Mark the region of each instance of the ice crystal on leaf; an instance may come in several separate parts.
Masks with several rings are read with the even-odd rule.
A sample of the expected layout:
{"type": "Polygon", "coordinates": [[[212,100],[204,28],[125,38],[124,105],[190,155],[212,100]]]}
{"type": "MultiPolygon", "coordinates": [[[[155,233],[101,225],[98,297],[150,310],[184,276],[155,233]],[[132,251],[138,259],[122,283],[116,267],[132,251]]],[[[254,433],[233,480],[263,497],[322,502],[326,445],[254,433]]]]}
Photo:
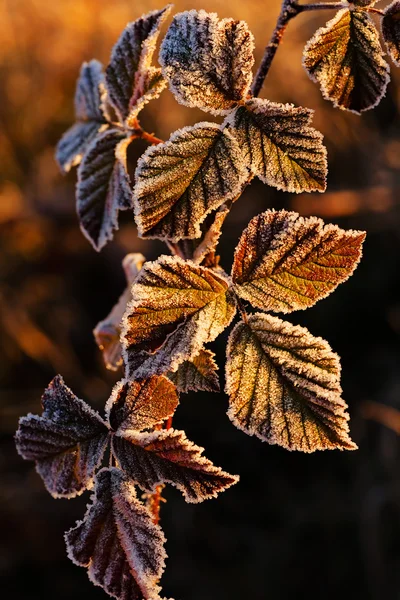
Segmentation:
{"type": "Polygon", "coordinates": [[[160,527],[153,523],[152,516],[137,498],[134,486],[118,468],[106,468],[98,472],[94,495],[84,519],[66,533],[65,537],[69,556],[74,563],[80,566],[87,567],[90,580],[96,585],[100,586],[111,596],[121,600],[159,599],[159,588],[158,583],[165,566],[166,553],[164,549],[165,538],[160,527]]]}
{"type": "Polygon", "coordinates": [[[259,313],[249,317],[247,323],[241,322],[233,330],[228,341],[226,375],[226,390],[230,397],[229,417],[238,428],[271,444],[277,444],[287,449],[308,452],[335,448],[351,450],[357,448],[349,437],[347,406],[341,397],[339,357],[333,353],[325,340],[312,336],[307,330],[266,314],[259,313]]]}
{"type": "Polygon", "coordinates": [[[146,237],[166,239],[176,241],[185,238],[195,238],[201,235],[200,225],[210,211],[217,208],[227,200],[237,195],[247,177],[247,172],[238,143],[231,133],[215,124],[202,122],[175,132],[167,142],[149,148],[138,162],[134,192],[136,220],[140,235],[146,237]]]}
{"type": "Polygon", "coordinates": [[[151,66],[152,59],[161,26],[171,9],[169,4],[166,8],[148,13],[135,21],[127,25],[113,49],[110,62],[106,70],[106,84],[110,99],[122,122],[127,119],[131,110],[140,99],[142,103],[145,95],[157,91],[157,95],[163,88],[159,71],[151,66]]]}
{"type": "Polygon", "coordinates": [[[190,442],[183,431],[169,429],[143,433],[128,430],[117,433],[113,438],[112,446],[113,452],[121,468],[134,481],[145,491],[154,492],[157,485],[164,483],[168,483],[178,488],[183,494],[187,502],[196,503],[212,498],[237,482],[239,478],[223,471],[202,455],[203,449],[190,442]]]}
{"type": "Polygon", "coordinates": [[[383,57],[383,53],[376,28],[366,11],[361,9],[348,10],[343,8],[326,26],[318,30],[305,47],[303,57],[303,63],[311,78],[319,82],[324,98],[331,100],[336,107],[350,110],[356,113],[371,109],[377,105],[384,95],[390,78],[389,73],[389,67],[383,57]]]}
{"type": "Polygon", "coordinates": [[[326,150],[322,143],[322,135],[310,126],[313,112],[307,109],[275,103],[255,98],[247,101],[245,105],[237,108],[227,121],[232,125],[232,132],[237,139],[250,169],[264,182],[281,190],[295,193],[325,190],[327,169],[326,150]]]}
{"type": "Polygon", "coordinates": [[[190,391],[197,391],[220,392],[220,387],[218,373],[218,367],[214,360],[215,354],[211,351],[207,349],[203,349],[191,360],[183,362],[175,373],[170,373],[169,377],[176,386],[179,392],[186,393],[190,391]]]}
{"type": "Polygon", "coordinates": [[[396,0],[385,9],[385,13],[382,20],[382,32],[388,52],[396,66],[400,66],[400,1],[396,0]]]}
{"type": "Polygon", "coordinates": [[[346,231],[334,225],[324,225],[323,221],[315,217],[303,218],[294,212],[280,211],[267,211],[252,219],[242,235],[236,250],[232,272],[232,277],[237,293],[254,306],[263,310],[286,313],[307,308],[328,295],[341,283],[348,279],[357,266],[361,257],[361,249],[365,236],[364,232],[350,230],[346,231]]]}
{"type": "Polygon", "coordinates": [[[116,370],[123,364],[122,353],[122,348],[120,340],[122,318],[128,304],[131,299],[131,285],[137,276],[146,258],[141,253],[131,253],[126,256],[122,262],[128,286],[124,291],[117,303],[112,309],[108,316],[97,325],[93,332],[97,343],[103,354],[104,361],[107,368],[111,370],[116,370]]]}
{"type": "Polygon", "coordinates": [[[89,144],[100,130],[107,128],[106,120],[101,108],[101,87],[104,83],[104,78],[103,69],[101,64],[98,60],[93,60],[88,63],[83,63],[77,85],[75,96],[75,112],[76,122],[63,136],[58,144],[56,154],[56,159],[60,167],[64,172],[68,172],[72,167],[79,164],[89,144]]]}
{"type": "Polygon", "coordinates": [[[175,257],[162,256],[156,262],[146,263],[132,287],[132,301],[125,313],[123,331],[123,338],[125,361],[127,372],[131,378],[145,378],[155,374],[161,374],[170,370],[175,371],[182,362],[194,358],[206,343],[214,340],[230,323],[235,313],[235,305],[228,289],[228,283],[226,279],[212,270],[175,257]]]}
{"type": "Polygon", "coordinates": [[[253,54],[254,46],[253,37],[245,22],[228,19],[219,20],[215,13],[191,10],[175,16],[161,45],[160,60],[164,73],[177,100],[186,106],[197,107],[215,114],[226,114],[240,101],[246,98],[249,91],[252,78],[253,54]]]}
{"type": "Polygon", "coordinates": [[[16,436],[17,451],[26,459],[36,461],[37,470],[42,478],[47,489],[54,497],[73,497],[92,487],[95,470],[99,467],[104,454],[109,434],[106,424],[86,403],[76,397],[65,384],[61,376],[56,376],[45,391],[42,399],[43,411],[42,416],[30,415],[21,418],[16,436]]]}

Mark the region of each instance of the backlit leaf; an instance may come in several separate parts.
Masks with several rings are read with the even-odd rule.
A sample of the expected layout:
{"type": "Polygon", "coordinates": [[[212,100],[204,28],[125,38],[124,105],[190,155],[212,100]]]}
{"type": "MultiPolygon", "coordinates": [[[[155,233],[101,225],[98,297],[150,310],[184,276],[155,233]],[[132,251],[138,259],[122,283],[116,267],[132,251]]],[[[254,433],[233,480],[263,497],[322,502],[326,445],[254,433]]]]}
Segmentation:
{"type": "Polygon", "coordinates": [[[65,384],[61,376],[56,376],[45,391],[42,399],[43,411],[42,416],[30,415],[21,418],[16,436],[16,448],[23,458],[36,461],[37,469],[48,491],[55,497],[73,497],[92,487],[95,472],[102,460],[109,435],[107,427],[98,414],[84,402],[76,397],[65,384]]]}
{"type": "Polygon", "coordinates": [[[56,159],[62,171],[67,172],[74,166],[78,165],[81,161],[82,157],[88,146],[99,131],[107,128],[106,120],[101,109],[101,87],[104,81],[104,76],[101,63],[95,60],[93,60],[88,63],[83,63],[77,85],[75,96],[75,114],[77,122],[63,135],[57,146],[56,159]]]}
{"type": "Polygon", "coordinates": [[[68,556],[77,565],[87,567],[90,580],[96,585],[100,586],[111,596],[120,600],[129,600],[158,599],[160,590],[158,583],[164,569],[166,554],[164,548],[165,538],[160,527],[153,523],[151,514],[137,498],[134,486],[121,471],[115,468],[103,469],[98,473],[94,495],[83,520],[65,534],[68,556]]]}
{"type": "Polygon", "coordinates": [[[141,253],[132,253],[125,256],[122,264],[124,269],[128,286],[124,291],[117,303],[106,318],[98,323],[94,331],[95,340],[102,351],[105,364],[108,369],[115,370],[123,363],[122,354],[122,348],[120,340],[122,318],[128,304],[131,299],[131,285],[137,276],[146,258],[141,253]]]}
{"type": "Polygon", "coordinates": [[[215,13],[191,10],[175,16],[162,43],[160,53],[160,60],[165,77],[169,80],[170,87],[178,101],[187,106],[197,107],[215,114],[222,114],[228,112],[248,94],[252,78],[253,54],[254,44],[253,37],[245,22],[228,19],[219,20],[215,13]]]}
{"type": "Polygon", "coordinates": [[[373,108],[378,104],[384,95],[389,81],[389,67],[384,59],[378,33],[367,12],[360,10],[349,10],[345,9],[338,12],[336,16],[317,32],[304,48],[303,63],[311,78],[319,82],[324,98],[332,101],[336,107],[350,110],[357,113],[373,108]]]}
{"type": "Polygon", "coordinates": [[[277,444],[287,449],[308,452],[327,449],[356,449],[348,434],[348,421],[347,406],[340,396],[340,365],[338,356],[332,352],[327,342],[313,336],[304,328],[296,326],[269,315],[259,313],[249,317],[247,323],[241,322],[233,330],[228,341],[226,376],[226,390],[230,397],[229,417],[238,428],[271,444],[277,444]]]}
{"type": "Polygon", "coordinates": [[[215,355],[212,351],[203,349],[198,355],[191,360],[183,362],[175,373],[169,374],[169,377],[176,386],[179,392],[186,393],[190,391],[199,391],[220,392],[220,387],[218,373],[218,368],[214,359],[215,355]]]}
{"type": "Polygon", "coordinates": [[[230,132],[215,124],[202,122],[175,132],[167,142],[149,147],[138,163],[136,174],[136,184],[134,190],[136,220],[140,235],[144,237],[167,239],[174,241],[186,238],[195,238],[201,236],[200,225],[209,212],[217,208],[227,200],[236,196],[248,175],[238,144],[230,132]]]}
{"type": "Polygon", "coordinates": [[[382,32],[386,45],[389,54],[396,65],[396,66],[400,66],[400,1],[396,0],[385,9],[385,13],[382,20],[382,32]]]}
{"type": "Polygon", "coordinates": [[[250,100],[229,116],[228,120],[244,154],[249,168],[264,182],[281,190],[298,193],[325,190],[327,169],[326,150],[322,143],[322,135],[310,126],[313,111],[303,108],[297,108],[289,104],[285,105],[255,98],[250,100]]]}
{"type": "Polygon", "coordinates": [[[222,227],[225,220],[229,213],[229,209],[227,205],[223,203],[215,213],[213,222],[211,224],[207,229],[203,237],[200,242],[194,250],[193,255],[193,261],[199,264],[206,259],[215,257],[215,251],[222,233],[222,227]]]}
{"type": "Polygon", "coordinates": [[[125,350],[125,362],[128,375],[133,378],[146,378],[154,374],[161,374],[176,370],[181,363],[195,357],[206,343],[214,340],[230,323],[235,313],[235,306],[228,289],[227,280],[213,271],[177,257],[161,256],[157,262],[146,263],[132,287],[133,299],[125,314],[123,326],[123,343],[125,350]]]}
{"type": "Polygon", "coordinates": [[[153,67],[149,67],[144,73],[137,74],[135,89],[130,104],[131,106],[129,114],[126,120],[126,125],[134,129],[136,125],[135,121],[139,113],[147,103],[159,97],[161,93],[166,87],[167,84],[162,75],[161,69],[153,67]]]}
{"type": "Polygon", "coordinates": [[[106,84],[110,99],[119,114],[122,121],[127,118],[133,103],[137,103],[140,96],[139,91],[143,85],[141,78],[145,76],[150,67],[161,25],[172,8],[169,4],[166,8],[150,12],[133,22],[127,25],[113,49],[110,62],[106,70],[106,84]]]}
{"type": "Polygon", "coordinates": [[[90,145],[78,170],[77,199],[77,210],[82,231],[96,250],[100,251],[108,241],[112,239],[114,230],[118,229],[118,214],[120,210],[125,210],[132,207],[132,192],[130,186],[129,176],[126,169],[126,153],[130,140],[124,133],[116,129],[109,129],[95,138],[90,145]]]}
{"type": "Polygon", "coordinates": [[[314,217],[302,218],[296,212],[280,211],[267,211],[252,219],[242,235],[236,250],[232,272],[232,277],[237,293],[254,306],[264,310],[286,313],[309,307],[328,295],[341,283],[350,277],[360,261],[365,232],[351,230],[345,231],[332,224],[324,225],[323,221],[314,217]]]}
{"type": "Polygon", "coordinates": [[[155,431],[148,433],[140,433],[132,430],[118,433],[113,437],[113,452],[119,464],[129,477],[143,489],[149,492],[153,492],[157,485],[164,483],[172,484],[182,492],[187,502],[196,503],[214,497],[238,481],[238,477],[230,475],[214,465],[206,458],[202,456],[203,449],[195,445],[186,438],[184,432],[169,429],[155,431]]]}
{"type": "Polygon", "coordinates": [[[114,431],[130,429],[141,431],[145,429],[151,429],[173,415],[179,402],[175,386],[170,380],[163,376],[153,376],[146,380],[126,381],[119,382],[115,387],[106,406],[106,412],[110,426],[114,431]]]}

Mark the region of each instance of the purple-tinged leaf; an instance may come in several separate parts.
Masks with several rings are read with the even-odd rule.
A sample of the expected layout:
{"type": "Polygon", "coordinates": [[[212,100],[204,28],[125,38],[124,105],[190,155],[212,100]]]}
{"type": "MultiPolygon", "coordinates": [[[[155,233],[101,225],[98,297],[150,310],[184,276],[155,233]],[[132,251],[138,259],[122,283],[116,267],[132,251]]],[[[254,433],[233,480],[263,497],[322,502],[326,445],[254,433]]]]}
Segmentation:
{"type": "Polygon", "coordinates": [[[333,102],[335,107],[349,110],[358,114],[375,107],[385,94],[390,77],[388,65],[384,59],[378,33],[367,12],[360,9],[345,9],[339,11],[335,17],[327,23],[325,27],[320,28],[306,45],[303,56],[303,64],[311,78],[315,81],[319,82],[324,98],[333,102]]]}
{"type": "Polygon", "coordinates": [[[171,380],[176,386],[178,391],[184,393],[191,391],[197,391],[220,392],[220,387],[218,373],[218,367],[214,360],[215,354],[210,350],[202,349],[198,355],[191,360],[183,362],[175,373],[171,373],[168,375],[171,380]]]}
{"type": "Polygon", "coordinates": [[[296,450],[308,453],[328,449],[352,450],[357,448],[349,436],[347,405],[341,397],[339,357],[333,352],[325,340],[311,335],[307,329],[289,323],[269,315],[258,313],[249,317],[246,323],[241,321],[232,331],[228,343],[226,373],[226,390],[230,398],[229,417],[236,427],[271,444],[277,444],[289,450],[296,450]]]}
{"type": "Polygon", "coordinates": [[[396,0],[386,7],[382,21],[382,33],[388,52],[396,66],[400,66],[400,0],[396,0]]]}
{"type": "Polygon", "coordinates": [[[216,272],[176,257],[162,256],[155,262],[146,263],[132,287],[132,300],[124,316],[122,341],[124,348],[124,358],[128,376],[134,379],[147,378],[153,375],[175,371],[182,362],[194,358],[206,343],[214,340],[230,323],[235,313],[235,304],[229,292],[227,280],[216,272]]]}
{"type": "Polygon", "coordinates": [[[103,469],[98,473],[94,495],[83,520],[65,534],[68,556],[76,564],[87,568],[90,580],[96,585],[100,586],[111,596],[120,600],[159,600],[159,582],[165,566],[166,553],[164,548],[165,538],[160,527],[153,523],[151,514],[137,498],[134,486],[121,471],[115,468],[103,469]]]}
{"type": "Polygon", "coordinates": [[[347,280],[353,273],[360,261],[365,232],[350,230],[346,231],[333,224],[325,225],[322,220],[315,217],[302,218],[296,212],[280,211],[267,211],[253,218],[243,233],[236,249],[232,273],[232,278],[237,294],[261,310],[287,313],[307,308],[329,295],[341,283],[347,280]]]}
{"type": "Polygon", "coordinates": [[[152,429],[174,414],[179,402],[175,386],[170,380],[163,376],[153,376],[146,380],[124,381],[117,383],[106,405],[106,412],[108,421],[113,431],[131,429],[139,431],[146,429],[152,429]]]}
{"type": "Polygon", "coordinates": [[[145,491],[154,492],[157,485],[167,483],[175,486],[182,492],[187,502],[196,503],[212,498],[237,482],[239,478],[223,471],[202,455],[203,449],[195,445],[187,439],[184,432],[170,429],[156,431],[149,433],[141,433],[132,430],[118,433],[113,437],[112,450],[118,462],[127,475],[145,491]]]}
{"type": "Polygon", "coordinates": [[[126,127],[135,128],[137,116],[147,103],[158,98],[167,85],[167,83],[163,77],[161,69],[154,67],[149,67],[146,71],[137,75],[134,93],[132,97],[130,105],[131,106],[129,114],[126,119],[126,127]]]}
{"type": "Polygon", "coordinates": [[[197,107],[215,114],[226,114],[239,102],[246,98],[249,91],[252,78],[253,55],[254,45],[253,37],[245,22],[228,19],[219,20],[215,13],[191,10],[175,16],[161,45],[160,60],[164,75],[168,80],[172,91],[178,101],[187,106],[197,107]]]}
{"type": "Polygon", "coordinates": [[[77,122],[63,135],[57,146],[56,155],[56,159],[61,169],[64,173],[68,172],[71,168],[79,164],[89,144],[100,130],[105,130],[108,126],[104,115],[101,108],[101,89],[104,84],[104,76],[101,63],[95,60],[93,60],[88,63],[83,63],[77,85],[75,96],[75,114],[77,122]]]}
{"type": "Polygon", "coordinates": [[[176,131],[167,142],[149,147],[138,162],[135,177],[134,198],[136,220],[141,237],[150,238],[167,239],[174,242],[187,238],[197,238],[201,236],[200,225],[211,211],[216,209],[226,201],[233,198],[241,191],[242,185],[248,178],[248,172],[238,144],[232,133],[216,124],[201,122],[193,126],[176,131]]]}
{"type": "Polygon", "coordinates": [[[42,416],[30,415],[21,418],[16,436],[16,448],[23,458],[36,461],[38,472],[41,476],[48,491],[55,497],[65,497],[70,498],[80,494],[93,486],[94,473],[101,463],[108,440],[109,432],[107,426],[97,413],[84,402],[76,397],[65,384],[61,376],[56,376],[49,385],[42,398],[43,410],[42,416]]]}
{"type": "Polygon", "coordinates": [[[116,371],[123,363],[122,354],[122,348],[120,340],[122,318],[128,304],[131,299],[131,285],[137,276],[146,258],[141,253],[132,253],[125,256],[122,264],[124,269],[128,286],[124,291],[117,303],[106,318],[99,323],[94,330],[94,334],[96,342],[102,351],[105,364],[108,369],[116,371]]]}
{"type": "Polygon", "coordinates": [[[118,229],[118,215],[120,210],[125,210],[132,207],[132,193],[126,163],[126,157],[127,147],[131,141],[122,131],[115,129],[109,129],[96,137],[90,145],[78,170],[77,197],[77,211],[82,231],[97,251],[101,250],[114,235],[114,230],[118,229]]]}
{"type": "Polygon", "coordinates": [[[110,99],[123,122],[127,118],[133,105],[138,103],[140,96],[139,92],[141,89],[144,96],[147,90],[143,86],[143,78],[150,71],[149,78],[152,74],[151,63],[161,26],[171,10],[171,4],[164,8],[165,9],[153,11],[128,24],[121,35],[113,49],[110,62],[106,70],[106,84],[110,99]]]}
{"type": "Polygon", "coordinates": [[[274,103],[267,100],[255,98],[246,102],[244,106],[239,107],[227,118],[232,127],[232,133],[236,136],[250,170],[265,183],[284,191],[295,193],[318,191],[323,192],[326,187],[327,163],[326,150],[322,142],[323,135],[310,126],[313,112],[309,109],[274,103]]]}

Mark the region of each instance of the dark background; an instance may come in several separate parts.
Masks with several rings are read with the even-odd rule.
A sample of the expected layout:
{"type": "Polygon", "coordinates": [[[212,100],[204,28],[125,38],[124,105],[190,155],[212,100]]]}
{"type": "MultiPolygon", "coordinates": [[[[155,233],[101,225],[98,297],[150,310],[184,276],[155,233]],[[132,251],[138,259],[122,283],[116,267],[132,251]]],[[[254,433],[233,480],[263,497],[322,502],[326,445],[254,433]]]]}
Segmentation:
{"type": "MultiPolygon", "coordinates": [[[[225,225],[221,251],[223,267],[229,269],[236,240],[251,217],[268,208],[291,208],[305,215],[315,214],[344,227],[368,230],[364,259],[352,279],[310,310],[292,315],[290,321],[307,326],[314,335],[325,337],[342,358],[344,395],[351,413],[351,435],[361,449],[355,452],[332,451],[310,455],[290,453],[239,433],[226,417],[227,396],[202,394],[183,396],[175,420],[218,466],[241,476],[241,482],[215,500],[194,506],[185,504],[179,492],[168,489],[161,519],[168,539],[169,560],[163,581],[165,594],[181,600],[283,600],[295,598],[389,600],[400,598],[400,443],[395,431],[369,418],[368,401],[393,408],[388,425],[399,430],[400,388],[400,209],[399,205],[400,165],[399,77],[395,72],[386,98],[376,110],[359,117],[332,109],[300,67],[302,47],[317,27],[333,14],[302,15],[292,23],[263,90],[262,96],[315,108],[315,124],[324,134],[329,154],[330,172],[327,193],[293,197],[255,182],[235,205],[225,225]]],[[[75,174],[62,178],[53,159],[55,143],[73,120],[72,98],[81,61],[96,57],[106,62],[111,48],[126,22],[162,5],[158,1],[92,0],[0,0],[0,336],[2,349],[0,359],[0,501],[1,521],[0,569],[7,598],[32,600],[101,599],[107,595],[88,581],[85,570],[75,567],[66,557],[63,534],[83,514],[89,494],[73,501],[51,499],[32,465],[17,456],[12,438],[20,415],[40,411],[40,393],[58,371],[77,394],[100,410],[119,376],[105,370],[91,330],[108,312],[125,285],[120,261],[127,252],[140,251],[150,260],[166,250],[162,244],[137,239],[132,214],[123,214],[121,230],[100,255],[94,252],[79,230],[74,205],[75,174]]],[[[258,58],[276,19],[279,1],[231,0],[228,9],[222,0],[191,4],[178,0],[175,9],[202,8],[246,20],[256,36],[258,58]]],[[[177,105],[168,91],[145,112],[143,122],[164,139],[178,127],[211,117],[177,105]]],[[[214,345],[222,366],[227,338],[223,334],[214,345]]]]}

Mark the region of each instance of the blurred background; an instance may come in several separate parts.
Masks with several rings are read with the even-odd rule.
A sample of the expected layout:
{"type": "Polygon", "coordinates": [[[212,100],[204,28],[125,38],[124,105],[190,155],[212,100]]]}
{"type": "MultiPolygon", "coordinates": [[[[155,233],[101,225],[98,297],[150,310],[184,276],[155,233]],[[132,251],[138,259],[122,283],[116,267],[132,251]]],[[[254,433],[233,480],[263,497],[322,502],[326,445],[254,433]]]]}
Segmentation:
{"type": "MultiPolygon", "coordinates": [[[[185,505],[179,493],[169,488],[162,515],[170,556],[163,581],[165,594],[181,600],[282,600],[298,598],[400,599],[400,441],[396,431],[400,432],[400,200],[400,77],[395,68],[387,96],[377,109],[359,117],[333,109],[300,67],[303,44],[333,14],[326,12],[302,15],[291,23],[261,96],[314,108],[316,127],[323,132],[328,149],[330,170],[327,193],[292,196],[254,182],[232,211],[224,227],[224,237],[220,249],[223,267],[229,269],[237,238],[252,216],[270,207],[294,209],[304,215],[316,215],[346,228],[365,229],[368,233],[363,261],[350,281],[312,309],[292,316],[290,321],[307,326],[314,335],[324,336],[342,358],[344,396],[351,412],[351,435],[361,449],[353,453],[327,452],[309,456],[291,453],[263,443],[236,430],[226,416],[227,396],[202,394],[183,396],[175,421],[218,465],[241,476],[241,482],[215,500],[197,506],[185,505]]],[[[0,533],[0,569],[7,598],[36,600],[80,598],[99,600],[107,595],[89,583],[85,571],[74,566],[66,557],[63,532],[82,516],[88,495],[73,501],[54,500],[47,494],[31,463],[25,462],[15,453],[13,437],[19,415],[40,412],[40,393],[57,372],[75,392],[100,410],[120,375],[107,372],[92,335],[93,327],[106,315],[125,287],[121,261],[127,252],[140,251],[150,260],[166,250],[161,243],[138,240],[132,215],[123,213],[116,239],[97,255],[80,232],[75,212],[75,172],[63,178],[54,160],[54,145],[73,121],[74,86],[82,61],[96,57],[107,64],[110,51],[126,23],[149,10],[163,7],[158,0],[0,0],[0,330],[1,348],[0,373],[0,533]]],[[[175,1],[176,11],[193,8],[217,11],[220,17],[246,19],[255,35],[259,59],[274,25],[280,1],[205,0],[201,2],[175,1]]],[[[167,90],[143,112],[142,124],[165,140],[178,127],[209,119],[208,115],[178,105],[167,90]]],[[[214,346],[222,366],[227,336],[221,336],[214,346]]]]}

